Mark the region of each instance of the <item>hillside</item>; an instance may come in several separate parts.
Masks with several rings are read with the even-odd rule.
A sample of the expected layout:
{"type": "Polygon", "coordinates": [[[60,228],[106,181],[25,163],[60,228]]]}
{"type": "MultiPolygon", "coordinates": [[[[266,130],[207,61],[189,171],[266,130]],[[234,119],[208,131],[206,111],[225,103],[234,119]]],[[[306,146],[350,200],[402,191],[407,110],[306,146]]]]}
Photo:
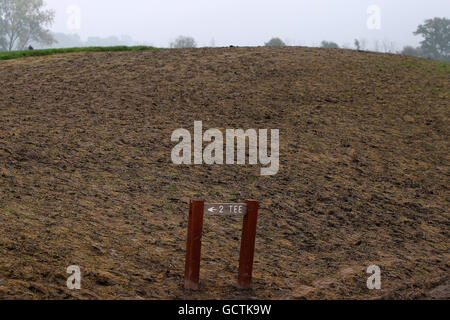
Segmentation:
{"type": "Polygon", "coordinates": [[[450,64],[403,56],[342,50],[285,47],[281,48],[226,48],[182,50],[154,50],[138,52],[88,52],[0,61],[0,299],[22,298],[143,299],[254,298],[278,299],[419,298],[449,298],[449,159],[450,64]],[[195,120],[202,120],[205,128],[280,129],[280,172],[274,176],[261,177],[258,166],[175,166],[171,161],[171,133],[180,127],[192,131],[195,120]],[[253,289],[248,292],[235,289],[241,222],[238,218],[205,218],[200,292],[183,291],[183,283],[188,201],[196,198],[223,202],[256,199],[261,202],[256,248],[253,289]],[[83,273],[82,291],[71,291],[66,288],[66,267],[79,264],[83,273]],[[368,291],[366,268],[374,263],[382,268],[382,291],[368,291]]]}

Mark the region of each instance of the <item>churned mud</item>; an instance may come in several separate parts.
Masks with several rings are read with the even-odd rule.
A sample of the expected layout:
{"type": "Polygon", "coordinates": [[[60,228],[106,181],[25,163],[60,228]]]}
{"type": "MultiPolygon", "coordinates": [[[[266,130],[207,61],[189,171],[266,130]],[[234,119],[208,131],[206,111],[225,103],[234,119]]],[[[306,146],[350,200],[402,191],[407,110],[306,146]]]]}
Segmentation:
{"type": "Polygon", "coordinates": [[[352,51],[302,48],[225,48],[111,53],[78,53],[0,62],[0,299],[141,299],[259,298],[270,299],[449,299],[449,116],[450,80],[448,64],[401,56],[352,51]],[[280,129],[280,172],[274,176],[260,176],[260,166],[175,166],[171,161],[171,133],[182,127],[192,132],[195,120],[203,121],[204,128],[280,129]],[[252,198],[262,202],[257,233],[253,287],[249,292],[236,289],[241,218],[205,217],[200,291],[184,291],[183,286],[188,200],[200,198],[213,202],[238,202],[252,198]],[[72,264],[82,267],[82,291],[69,291],[66,286],[66,268],[72,264]],[[382,290],[368,291],[366,267],[376,264],[382,269],[382,290]]]}

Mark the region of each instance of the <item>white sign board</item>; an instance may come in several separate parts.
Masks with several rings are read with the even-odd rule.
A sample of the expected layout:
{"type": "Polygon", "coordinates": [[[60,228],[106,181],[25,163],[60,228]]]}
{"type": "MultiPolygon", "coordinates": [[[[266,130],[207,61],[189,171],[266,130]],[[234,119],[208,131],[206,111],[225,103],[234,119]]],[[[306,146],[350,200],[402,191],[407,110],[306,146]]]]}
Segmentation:
{"type": "Polygon", "coordinates": [[[205,203],[204,209],[204,213],[208,215],[246,215],[248,212],[247,204],[243,203],[205,203]]]}

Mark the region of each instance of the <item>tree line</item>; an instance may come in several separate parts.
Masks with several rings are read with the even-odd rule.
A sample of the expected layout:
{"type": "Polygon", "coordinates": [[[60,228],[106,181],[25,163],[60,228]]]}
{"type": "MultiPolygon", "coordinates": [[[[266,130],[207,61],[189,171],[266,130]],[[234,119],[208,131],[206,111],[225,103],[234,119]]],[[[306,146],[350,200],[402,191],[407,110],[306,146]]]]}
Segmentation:
{"type": "MultiPolygon", "coordinates": [[[[120,39],[116,37],[102,38],[91,37],[83,43],[78,35],[53,34],[48,28],[54,23],[55,14],[54,10],[44,10],[44,0],[0,0],[0,51],[23,50],[32,44],[41,45],[48,47],[92,46],[135,45],[130,37],[124,37],[120,39]]],[[[450,18],[434,18],[427,20],[422,24],[418,26],[414,34],[423,38],[419,47],[407,46],[400,51],[396,53],[394,44],[388,41],[376,42],[374,51],[389,52],[446,61],[450,61],[450,18]]],[[[170,43],[170,48],[196,48],[197,44],[194,38],[186,36],[181,36],[170,43]]],[[[354,39],[354,47],[344,46],[344,48],[353,48],[357,50],[367,50],[367,42],[363,39],[354,39]]],[[[286,42],[275,36],[263,45],[273,47],[286,46],[286,42]]],[[[319,46],[325,48],[341,48],[336,42],[323,40],[319,46]]]]}
{"type": "MultiPolygon", "coordinates": [[[[440,18],[436,17],[436,18],[426,20],[423,24],[419,25],[417,29],[413,34],[417,36],[421,36],[423,39],[418,47],[406,46],[400,51],[396,51],[394,43],[386,40],[381,42],[376,41],[374,51],[378,51],[392,53],[396,53],[413,56],[435,59],[435,60],[450,61],[450,19],[446,18],[440,18]]],[[[367,49],[367,42],[363,39],[354,39],[354,49],[363,51],[367,49]]],[[[287,46],[280,38],[276,37],[265,43],[265,46],[287,46]]],[[[341,48],[336,42],[323,40],[320,45],[320,47],[325,48],[341,48]]],[[[346,48],[350,49],[350,47],[342,47],[346,48]]]]}

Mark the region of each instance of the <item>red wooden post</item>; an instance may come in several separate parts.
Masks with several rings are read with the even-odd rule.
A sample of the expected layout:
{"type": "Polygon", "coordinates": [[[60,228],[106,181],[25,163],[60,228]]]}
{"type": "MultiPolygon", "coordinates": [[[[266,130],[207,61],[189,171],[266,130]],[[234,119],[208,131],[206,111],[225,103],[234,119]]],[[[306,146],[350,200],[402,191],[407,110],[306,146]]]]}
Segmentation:
{"type": "Polygon", "coordinates": [[[189,212],[188,230],[186,250],[185,279],[185,289],[196,290],[199,288],[200,260],[201,256],[201,241],[203,230],[204,201],[194,200],[190,201],[189,212]]]}
{"type": "Polygon", "coordinates": [[[257,223],[258,211],[259,204],[258,201],[252,200],[247,200],[248,212],[244,218],[242,234],[241,245],[238,280],[238,284],[241,289],[249,289],[251,282],[252,278],[254,255],[255,244],[257,223]]]}

